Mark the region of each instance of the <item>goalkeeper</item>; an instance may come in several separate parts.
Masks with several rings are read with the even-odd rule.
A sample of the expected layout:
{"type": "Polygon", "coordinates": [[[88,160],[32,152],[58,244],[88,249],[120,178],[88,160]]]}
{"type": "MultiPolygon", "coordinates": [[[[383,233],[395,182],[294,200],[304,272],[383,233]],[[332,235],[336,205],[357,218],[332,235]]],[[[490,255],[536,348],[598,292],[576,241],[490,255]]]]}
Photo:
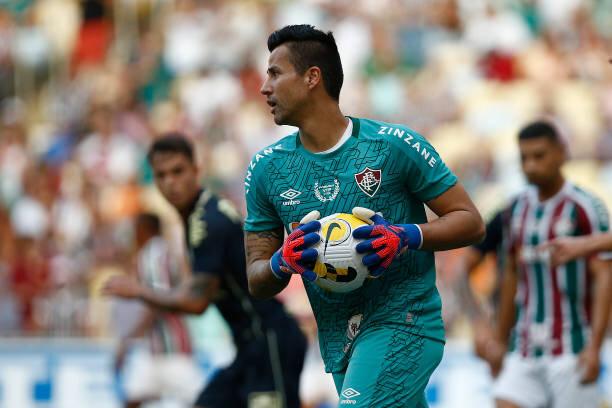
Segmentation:
{"type": "Polygon", "coordinates": [[[370,407],[427,407],[424,391],[430,376],[442,358],[444,338],[440,299],[435,284],[434,252],[477,243],[484,236],[484,225],[480,215],[465,191],[434,149],[422,136],[402,125],[344,116],[338,106],[343,77],[341,62],[334,37],[307,25],[286,26],[268,37],[269,60],[266,79],[261,89],[276,124],[296,126],[298,130],[255,155],[248,168],[245,183],[248,215],[245,223],[249,287],[253,295],[260,298],[272,297],[284,288],[293,274],[301,275],[318,325],[320,349],[327,371],[333,374],[341,406],[370,407]],[[368,279],[361,288],[349,293],[329,293],[313,283],[312,263],[318,255],[312,245],[319,240],[320,224],[316,218],[339,212],[351,213],[370,224],[353,231],[356,237],[364,239],[357,247],[375,279],[368,279]],[[424,203],[440,218],[427,223],[424,203]],[[302,225],[291,231],[291,225],[301,220],[302,225]],[[283,240],[285,230],[290,235],[283,240]]]}
{"type": "Polygon", "coordinates": [[[228,201],[218,199],[207,190],[201,189],[198,183],[198,172],[191,144],[181,135],[168,135],[157,140],[150,149],[148,159],[152,166],[156,184],[162,194],[178,211],[184,223],[186,241],[193,275],[176,290],[154,290],[129,277],[117,277],[109,281],[105,288],[107,294],[140,300],[162,311],[202,314],[209,304],[214,303],[230,327],[237,352],[236,358],[230,366],[219,371],[198,398],[195,405],[204,408],[244,408],[251,406],[299,408],[298,386],[306,348],[306,341],[294,319],[285,312],[282,305],[276,300],[254,300],[249,296],[246,277],[243,235],[240,215],[228,201]]]}

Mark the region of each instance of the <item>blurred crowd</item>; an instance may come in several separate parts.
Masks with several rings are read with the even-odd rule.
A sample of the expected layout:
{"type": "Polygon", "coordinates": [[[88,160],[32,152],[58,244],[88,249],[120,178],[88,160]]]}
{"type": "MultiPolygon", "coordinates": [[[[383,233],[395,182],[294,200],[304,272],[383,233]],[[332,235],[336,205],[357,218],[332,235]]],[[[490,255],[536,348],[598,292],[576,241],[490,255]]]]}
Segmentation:
{"type": "MultiPolygon", "coordinates": [[[[515,143],[516,132],[526,121],[543,115],[555,121],[565,134],[572,158],[566,169],[568,177],[599,195],[612,207],[612,50],[612,2],[604,0],[285,0],[0,0],[0,335],[99,336],[108,335],[108,303],[99,294],[100,283],[109,274],[130,272],[133,258],[133,218],[144,209],[164,214],[168,236],[178,252],[182,235],[176,219],[153,187],[146,157],[147,146],[162,133],[177,129],[192,138],[198,149],[203,180],[210,188],[230,198],[244,211],[243,174],[251,155],[289,131],[275,126],[259,89],[265,74],[267,54],[266,39],[271,31],[289,23],[310,23],[335,33],[346,74],[340,104],[346,114],[403,123],[425,135],[458,175],[486,217],[523,186],[515,143]]],[[[460,250],[437,255],[445,311],[454,309],[452,266],[460,250]]],[[[302,296],[292,307],[297,313],[309,313],[302,296]]],[[[447,311],[445,320],[451,329],[459,317],[447,311]]],[[[485,276],[476,288],[485,292],[490,283],[485,276]]]]}

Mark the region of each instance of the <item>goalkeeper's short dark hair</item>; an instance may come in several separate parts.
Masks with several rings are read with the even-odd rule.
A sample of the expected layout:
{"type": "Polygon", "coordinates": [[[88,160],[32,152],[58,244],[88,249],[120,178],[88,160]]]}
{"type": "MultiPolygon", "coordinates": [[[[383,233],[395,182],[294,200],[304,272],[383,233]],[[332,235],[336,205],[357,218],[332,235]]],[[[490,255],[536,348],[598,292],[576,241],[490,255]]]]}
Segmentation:
{"type": "Polygon", "coordinates": [[[194,162],[194,149],[190,140],[188,140],[186,136],[178,132],[172,132],[163,135],[154,142],[150,147],[146,158],[151,165],[153,157],[156,153],[179,153],[184,155],[188,158],[190,162],[194,162]]]}
{"type": "Polygon", "coordinates": [[[286,43],[291,53],[290,59],[296,70],[301,74],[305,73],[308,68],[315,66],[320,68],[324,87],[329,95],[338,102],[344,76],[340,57],[335,40],[331,31],[326,33],[315,28],[311,25],[303,24],[301,25],[289,25],[275,31],[269,36],[267,44],[270,52],[286,43]]]}

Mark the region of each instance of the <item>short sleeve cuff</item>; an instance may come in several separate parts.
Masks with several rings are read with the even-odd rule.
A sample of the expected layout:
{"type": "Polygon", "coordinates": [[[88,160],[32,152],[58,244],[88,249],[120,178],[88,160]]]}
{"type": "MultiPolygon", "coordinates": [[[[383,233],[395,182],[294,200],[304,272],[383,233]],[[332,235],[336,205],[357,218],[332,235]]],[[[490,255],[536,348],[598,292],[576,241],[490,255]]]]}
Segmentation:
{"type": "Polygon", "coordinates": [[[258,232],[274,230],[284,227],[282,223],[274,222],[266,222],[262,221],[256,222],[251,222],[247,219],[244,224],[244,230],[248,232],[258,232]]]}
{"type": "Polygon", "coordinates": [[[420,191],[418,195],[421,201],[426,202],[434,199],[438,197],[444,193],[457,184],[458,180],[454,174],[449,174],[448,176],[437,182],[432,184],[427,188],[420,191]]]}
{"type": "Polygon", "coordinates": [[[608,251],[609,252],[601,252],[597,254],[597,257],[602,260],[607,261],[612,261],[612,252],[608,251]]]}

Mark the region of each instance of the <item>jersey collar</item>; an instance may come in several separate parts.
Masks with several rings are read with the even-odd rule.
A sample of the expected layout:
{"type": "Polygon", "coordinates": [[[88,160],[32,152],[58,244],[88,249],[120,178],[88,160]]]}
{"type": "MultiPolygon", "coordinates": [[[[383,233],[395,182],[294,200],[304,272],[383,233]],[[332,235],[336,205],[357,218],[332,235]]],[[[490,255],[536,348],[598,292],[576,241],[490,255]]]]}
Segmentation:
{"type": "Polygon", "coordinates": [[[331,153],[339,149],[352,135],[352,131],[353,125],[351,120],[349,120],[346,128],[343,135],[342,136],[338,142],[332,147],[331,148],[324,151],[315,153],[316,154],[318,155],[331,153]]]}
{"type": "Polygon", "coordinates": [[[296,134],[296,145],[299,150],[310,157],[317,159],[326,159],[331,158],[339,154],[352,144],[351,140],[359,138],[360,122],[358,118],[347,116],[347,118],[351,121],[352,125],[351,137],[347,139],[343,142],[341,146],[334,146],[333,150],[324,152],[315,153],[311,152],[303,147],[300,140],[299,135],[299,130],[296,134]]]}

